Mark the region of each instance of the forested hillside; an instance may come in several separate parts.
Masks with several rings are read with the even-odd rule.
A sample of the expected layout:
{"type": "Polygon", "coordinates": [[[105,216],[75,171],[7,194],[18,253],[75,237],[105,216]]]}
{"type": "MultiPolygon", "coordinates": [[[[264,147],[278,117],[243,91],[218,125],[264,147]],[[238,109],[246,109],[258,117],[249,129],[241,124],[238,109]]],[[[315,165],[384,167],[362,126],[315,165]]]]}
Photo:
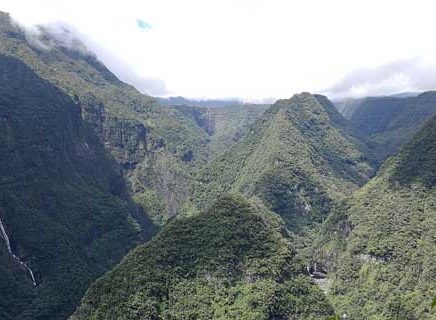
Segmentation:
{"type": "Polygon", "coordinates": [[[347,311],[352,319],[435,319],[436,315],[430,308],[432,299],[436,294],[436,270],[434,262],[436,258],[436,227],[435,223],[436,209],[436,118],[432,119],[399,153],[385,164],[378,175],[335,210],[327,222],[318,244],[321,249],[318,253],[331,272],[330,277],[332,282],[330,295],[337,310],[343,312],[347,311]]]}
{"type": "Polygon", "coordinates": [[[372,164],[363,145],[351,135],[342,117],[325,97],[304,93],[287,100],[280,100],[264,113],[262,117],[253,124],[244,138],[233,146],[224,154],[213,160],[203,168],[192,185],[192,203],[198,208],[202,208],[215,199],[224,192],[240,192],[249,197],[257,197],[263,201],[269,209],[281,215],[290,229],[296,231],[310,227],[312,223],[321,222],[327,215],[333,203],[355,190],[366,182],[373,173],[372,164]]]}
{"type": "Polygon", "coordinates": [[[25,30],[0,11],[0,320],[164,319],[276,319],[337,319],[337,313],[353,319],[384,320],[436,320],[436,307],[430,308],[436,293],[436,91],[348,100],[335,106],[324,96],[304,92],[271,104],[245,104],[235,100],[190,100],[182,97],[156,98],[138,92],[135,88],[119,80],[66,26],[54,32],[49,25],[25,30]]]}
{"type": "Polygon", "coordinates": [[[82,300],[82,304],[71,319],[77,320],[86,319],[268,319],[323,319],[334,312],[321,291],[304,272],[305,268],[297,256],[291,240],[287,235],[282,222],[273,213],[254,207],[242,197],[226,195],[205,211],[194,217],[182,219],[169,223],[160,234],[148,243],[139,247],[126,256],[123,262],[93,285],[82,300]]]}
{"type": "Polygon", "coordinates": [[[56,86],[80,105],[82,119],[91,126],[119,164],[127,181],[133,196],[151,216],[156,223],[161,224],[169,218],[177,214],[186,196],[186,187],[192,168],[205,160],[208,135],[202,128],[182,121],[167,108],[162,108],[154,98],[141,94],[132,87],[120,81],[84,47],[84,45],[67,33],[63,34],[69,41],[52,35],[50,31],[41,27],[38,34],[26,35],[22,29],[13,25],[8,15],[3,13],[0,17],[0,53],[20,60],[32,69],[38,76],[56,86]]]}
{"type": "Polygon", "coordinates": [[[393,155],[420,130],[424,124],[436,114],[436,92],[429,91],[423,93],[410,96],[405,96],[374,97],[351,100],[338,104],[339,108],[342,112],[350,121],[350,125],[378,158],[381,162],[393,155]]]}
{"type": "Polygon", "coordinates": [[[60,90],[38,76],[24,64],[17,59],[0,55],[0,178],[0,220],[4,229],[0,249],[0,319],[63,319],[70,313],[91,281],[117,263],[126,252],[142,239],[149,236],[153,228],[145,213],[135,206],[130,199],[122,176],[115,161],[89,126],[82,121],[80,106],[60,90]],[[30,271],[34,274],[33,285],[30,271]]]}
{"type": "Polygon", "coordinates": [[[231,146],[243,138],[247,134],[249,127],[271,106],[260,104],[238,104],[219,107],[203,107],[181,106],[170,109],[177,114],[179,119],[187,119],[196,122],[192,125],[197,125],[204,129],[208,135],[207,148],[207,159],[211,160],[227,151],[231,146]]]}

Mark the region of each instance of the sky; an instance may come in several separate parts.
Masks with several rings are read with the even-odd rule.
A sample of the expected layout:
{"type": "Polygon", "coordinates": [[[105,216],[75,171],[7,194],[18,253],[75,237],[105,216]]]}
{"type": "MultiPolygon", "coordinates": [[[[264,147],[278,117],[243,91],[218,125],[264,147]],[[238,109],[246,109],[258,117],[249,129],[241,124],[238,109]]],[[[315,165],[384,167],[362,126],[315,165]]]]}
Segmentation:
{"type": "Polygon", "coordinates": [[[9,12],[16,21],[29,28],[37,24],[68,25],[76,32],[78,37],[121,79],[133,85],[142,92],[157,96],[183,96],[189,98],[237,98],[247,101],[264,101],[269,99],[286,98],[303,91],[322,93],[332,98],[354,97],[436,89],[436,44],[434,40],[436,3],[423,0],[406,1],[374,0],[306,0],[302,1],[282,0],[163,0],[122,1],[1,0],[0,10],[9,12]]]}

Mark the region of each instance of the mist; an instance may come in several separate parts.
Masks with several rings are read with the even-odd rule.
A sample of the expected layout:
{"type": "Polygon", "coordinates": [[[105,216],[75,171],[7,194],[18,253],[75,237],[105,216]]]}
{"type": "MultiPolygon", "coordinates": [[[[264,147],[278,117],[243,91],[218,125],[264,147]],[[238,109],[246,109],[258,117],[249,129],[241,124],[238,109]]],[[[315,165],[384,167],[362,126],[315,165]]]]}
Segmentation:
{"type": "Polygon", "coordinates": [[[133,86],[142,93],[154,96],[164,96],[168,94],[164,80],[143,76],[134,72],[131,65],[120,57],[99,45],[84,34],[80,32],[71,25],[61,22],[54,22],[41,25],[31,26],[25,26],[15,21],[12,22],[24,31],[26,40],[29,44],[41,50],[51,50],[56,47],[63,47],[80,52],[83,54],[94,56],[121,80],[133,86]]]}
{"type": "Polygon", "coordinates": [[[407,60],[401,60],[382,65],[373,69],[365,68],[356,69],[350,72],[340,81],[331,87],[325,90],[326,94],[333,98],[357,97],[386,95],[403,92],[432,90],[436,89],[436,67],[427,63],[421,58],[415,58],[407,60]]]}
{"type": "Polygon", "coordinates": [[[56,23],[67,25],[69,30],[113,72],[122,80],[134,86],[141,92],[158,96],[182,96],[187,98],[216,99],[235,97],[244,101],[259,101],[290,97],[295,93],[305,91],[322,93],[332,97],[388,94],[402,91],[435,89],[436,42],[431,41],[436,25],[432,1],[419,1],[419,5],[408,2],[396,2],[394,15],[391,3],[372,0],[359,2],[336,0],[327,1],[243,0],[237,1],[157,0],[101,3],[78,0],[73,3],[62,3],[52,0],[33,2],[21,0],[3,0],[0,9],[11,13],[12,17],[27,27],[56,23]]]}

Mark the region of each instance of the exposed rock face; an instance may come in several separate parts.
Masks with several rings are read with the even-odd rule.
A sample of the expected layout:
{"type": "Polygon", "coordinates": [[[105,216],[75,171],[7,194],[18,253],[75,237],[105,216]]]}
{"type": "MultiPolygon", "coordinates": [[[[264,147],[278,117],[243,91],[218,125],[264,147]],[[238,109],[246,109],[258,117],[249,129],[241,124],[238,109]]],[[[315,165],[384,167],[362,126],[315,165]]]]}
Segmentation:
{"type": "MultiPolygon", "coordinates": [[[[35,35],[32,42],[27,42],[23,31],[14,25],[6,14],[3,18],[0,28],[0,53],[18,58],[40,77],[58,88],[73,99],[77,105],[77,110],[85,123],[91,127],[118,163],[133,196],[155,221],[160,224],[179,213],[185,200],[185,193],[178,193],[180,189],[173,187],[173,181],[180,182],[184,191],[193,169],[207,158],[207,150],[208,133],[198,124],[181,120],[175,108],[161,107],[154,98],[142,95],[133,88],[119,81],[116,77],[76,40],[71,42],[74,46],[67,46],[63,41],[50,34],[48,30],[41,28],[39,36],[35,35]],[[162,172],[161,159],[170,166],[164,176],[159,176],[162,172]],[[11,30],[22,36],[12,38],[10,34],[11,30]]],[[[77,150],[84,156],[87,148],[79,145],[77,150]]]]}

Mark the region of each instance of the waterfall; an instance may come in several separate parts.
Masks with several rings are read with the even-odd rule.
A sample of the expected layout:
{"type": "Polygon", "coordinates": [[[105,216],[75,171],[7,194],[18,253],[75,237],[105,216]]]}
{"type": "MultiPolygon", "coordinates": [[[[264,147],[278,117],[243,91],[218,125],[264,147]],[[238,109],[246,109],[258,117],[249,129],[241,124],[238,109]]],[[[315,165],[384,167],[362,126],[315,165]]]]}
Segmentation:
{"type": "Polygon", "coordinates": [[[12,252],[10,244],[10,241],[5,229],[5,228],[2,222],[1,217],[0,219],[0,230],[3,238],[6,244],[7,250],[9,254],[13,255],[12,252]]]}
{"type": "Polygon", "coordinates": [[[8,234],[7,235],[6,229],[0,217],[0,229],[1,235],[4,240],[6,244],[7,251],[14,259],[16,261],[25,269],[27,270],[31,277],[33,286],[37,286],[36,279],[33,272],[29,266],[25,263],[16,255],[12,252],[12,250],[8,234]]]}

